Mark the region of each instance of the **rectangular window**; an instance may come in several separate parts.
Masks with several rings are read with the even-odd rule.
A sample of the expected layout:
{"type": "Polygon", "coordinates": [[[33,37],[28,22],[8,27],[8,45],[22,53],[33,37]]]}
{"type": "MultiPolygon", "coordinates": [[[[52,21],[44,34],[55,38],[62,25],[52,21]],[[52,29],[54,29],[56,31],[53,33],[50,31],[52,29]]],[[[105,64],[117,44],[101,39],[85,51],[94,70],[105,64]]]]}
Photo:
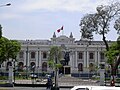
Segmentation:
{"type": "Polygon", "coordinates": [[[94,59],[94,53],[90,52],[89,55],[89,59],[94,59]]]}
{"type": "Polygon", "coordinates": [[[47,57],[47,53],[45,52],[43,52],[43,58],[46,59],[47,57]]]}
{"type": "Polygon", "coordinates": [[[19,54],[19,58],[24,58],[24,52],[22,50],[19,54]]]}
{"type": "Polygon", "coordinates": [[[35,58],[35,52],[31,52],[31,58],[35,58]]]}
{"type": "Polygon", "coordinates": [[[78,59],[83,59],[83,54],[84,53],[80,52],[78,54],[78,59]]]}
{"type": "Polygon", "coordinates": [[[100,52],[100,59],[104,59],[104,53],[102,52],[100,52]]]}

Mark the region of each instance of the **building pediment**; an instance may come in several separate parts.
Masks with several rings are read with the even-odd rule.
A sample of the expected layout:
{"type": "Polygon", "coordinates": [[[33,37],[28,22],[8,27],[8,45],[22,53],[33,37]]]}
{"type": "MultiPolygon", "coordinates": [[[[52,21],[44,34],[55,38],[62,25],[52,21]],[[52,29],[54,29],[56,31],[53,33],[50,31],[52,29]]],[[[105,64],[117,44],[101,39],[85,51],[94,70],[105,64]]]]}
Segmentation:
{"type": "Polygon", "coordinates": [[[51,38],[51,41],[56,44],[72,44],[73,43],[75,39],[70,37],[64,36],[66,35],[62,35],[58,37],[51,38]]]}
{"type": "Polygon", "coordinates": [[[57,41],[64,42],[68,42],[69,40],[70,39],[66,36],[64,35],[60,35],[62,36],[56,38],[57,41]]]}

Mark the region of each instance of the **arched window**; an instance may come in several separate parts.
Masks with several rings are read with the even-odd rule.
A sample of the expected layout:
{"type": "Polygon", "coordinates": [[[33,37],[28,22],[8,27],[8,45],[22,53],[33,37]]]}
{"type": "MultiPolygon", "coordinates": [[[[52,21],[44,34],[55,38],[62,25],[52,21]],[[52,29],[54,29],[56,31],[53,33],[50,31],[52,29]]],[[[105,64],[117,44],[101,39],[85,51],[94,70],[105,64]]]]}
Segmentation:
{"type": "Polygon", "coordinates": [[[78,71],[83,71],[83,65],[84,64],[80,63],[78,65],[78,71]]]}
{"type": "Polygon", "coordinates": [[[23,62],[19,62],[18,65],[18,71],[23,71],[23,66],[24,66],[23,62]]]}
{"type": "Polygon", "coordinates": [[[44,62],[42,64],[42,71],[47,71],[47,64],[48,63],[44,62]]]}
{"type": "Polygon", "coordinates": [[[31,62],[30,64],[30,68],[31,70],[35,70],[35,65],[36,67],[35,62],[31,62]]]}
{"type": "Polygon", "coordinates": [[[94,64],[92,63],[90,63],[89,66],[89,71],[91,72],[95,70],[94,64]]]}

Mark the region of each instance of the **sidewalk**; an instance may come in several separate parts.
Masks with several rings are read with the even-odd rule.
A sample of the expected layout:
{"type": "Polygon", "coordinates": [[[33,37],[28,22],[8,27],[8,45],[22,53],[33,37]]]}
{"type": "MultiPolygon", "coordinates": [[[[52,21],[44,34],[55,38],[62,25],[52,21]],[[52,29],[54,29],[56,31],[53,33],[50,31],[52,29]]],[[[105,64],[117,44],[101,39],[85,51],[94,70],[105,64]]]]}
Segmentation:
{"type": "MultiPolygon", "coordinates": [[[[99,86],[99,82],[95,81],[96,80],[86,79],[82,79],[74,77],[68,76],[63,76],[59,78],[58,81],[58,85],[62,87],[63,86],[67,86],[71,87],[81,85],[86,85],[99,86]]],[[[18,84],[46,84],[47,80],[48,79],[43,79],[42,81],[40,80],[15,80],[15,83],[18,84]]]]}

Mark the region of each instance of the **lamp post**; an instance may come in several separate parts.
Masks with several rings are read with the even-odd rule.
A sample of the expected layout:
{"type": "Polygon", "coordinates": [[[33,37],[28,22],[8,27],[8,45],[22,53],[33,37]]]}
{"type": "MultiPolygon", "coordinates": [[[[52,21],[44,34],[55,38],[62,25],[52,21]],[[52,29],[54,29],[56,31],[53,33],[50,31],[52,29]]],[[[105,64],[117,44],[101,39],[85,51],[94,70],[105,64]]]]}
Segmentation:
{"type": "Polygon", "coordinates": [[[0,5],[0,7],[9,6],[12,4],[10,3],[8,3],[4,5],[0,5]]]}

